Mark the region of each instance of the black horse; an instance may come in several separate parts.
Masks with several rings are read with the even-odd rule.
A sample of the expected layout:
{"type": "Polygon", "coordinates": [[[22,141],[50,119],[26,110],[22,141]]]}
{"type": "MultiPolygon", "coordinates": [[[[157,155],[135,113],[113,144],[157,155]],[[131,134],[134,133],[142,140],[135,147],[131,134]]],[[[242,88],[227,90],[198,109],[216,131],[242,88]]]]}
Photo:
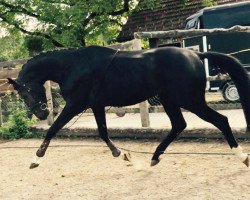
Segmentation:
{"type": "MultiPolygon", "coordinates": [[[[243,154],[233,135],[227,118],[208,107],[205,101],[205,96],[206,78],[203,59],[207,58],[211,64],[223,73],[228,73],[237,86],[244,112],[248,130],[250,129],[250,83],[247,73],[238,60],[232,57],[219,53],[210,52],[204,53],[193,52],[189,50],[172,47],[137,51],[118,51],[105,47],[92,46],[84,48],[56,51],[43,53],[29,60],[23,67],[16,81],[9,79],[9,83],[13,84],[15,90],[17,90],[31,111],[40,119],[46,119],[48,113],[45,91],[43,85],[48,79],[58,83],[60,87],[62,95],[66,102],[64,109],[54,123],[49,129],[44,140],[36,154],[38,158],[43,157],[51,140],[61,128],[75,116],[88,108],[92,108],[97,124],[100,136],[111,150],[114,157],[118,157],[121,152],[108,137],[105,115],[105,106],[125,106],[138,103],[158,94],[159,99],[171,121],[172,129],[163,141],[158,146],[152,158],[151,166],[159,163],[159,156],[164,153],[167,147],[186,127],[186,123],[181,112],[181,107],[194,113],[204,120],[211,123],[219,129],[224,135],[229,145],[248,167],[249,162],[247,154],[243,154]]],[[[37,167],[39,163],[35,162],[31,164],[31,168],[37,167]]]]}

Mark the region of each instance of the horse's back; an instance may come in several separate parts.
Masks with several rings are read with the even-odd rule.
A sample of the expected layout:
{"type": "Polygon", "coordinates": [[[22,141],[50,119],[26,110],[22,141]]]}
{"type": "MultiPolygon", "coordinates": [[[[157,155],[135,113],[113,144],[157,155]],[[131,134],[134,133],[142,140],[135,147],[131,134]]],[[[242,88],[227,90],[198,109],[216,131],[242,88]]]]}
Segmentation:
{"type": "Polygon", "coordinates": [[[93,90],[97,90],[97,94],[93,96],[103,105],[115,105],[120,106],[134,104],[158,94],[163,96],[167,96],[172,101],[179,101],[190,98],[190,94],[194,93],[199,85],[205,86],[205,77],[204,68],[200,60],[194,52],[172,47],[135,51],[118,51],[104,47],[92,46],[73,50],[60,51],[44,55],[37,58],[36,66],[41,66],[38,62],[42,63],[44,67],[49,67],[49,72],[42,69],[42,73],[46,74],[47,78],[55,81],[59,83],[63,94],[66,98],[72,95],[72,90],[79,99],[89,99],[85,96],[93,92],[93,90]]]}

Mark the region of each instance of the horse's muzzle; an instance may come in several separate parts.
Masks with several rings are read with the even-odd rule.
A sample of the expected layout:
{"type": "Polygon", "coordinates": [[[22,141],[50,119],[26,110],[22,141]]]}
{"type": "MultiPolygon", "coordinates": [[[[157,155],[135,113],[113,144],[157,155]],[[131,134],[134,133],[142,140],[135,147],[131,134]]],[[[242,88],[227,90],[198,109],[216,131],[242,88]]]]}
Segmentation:
{"type": "Polygon", "coordinates": [[[48,109],[44,109],[46,110],[38,111],[34,112],[34,114],[39,120],[43,120],[47,119],[47,118],[49,114],[49,110],[48,109]]]}

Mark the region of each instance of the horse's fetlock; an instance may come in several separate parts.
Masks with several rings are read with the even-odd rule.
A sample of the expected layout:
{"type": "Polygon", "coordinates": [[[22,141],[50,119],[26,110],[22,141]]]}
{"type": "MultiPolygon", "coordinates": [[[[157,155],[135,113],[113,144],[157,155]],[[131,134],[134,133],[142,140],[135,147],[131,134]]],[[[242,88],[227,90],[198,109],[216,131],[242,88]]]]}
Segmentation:
{"type": "Polygon", "coordinates": [[[50,143],[50,140],[47,140],[45,139],[38,150],[37,149],[36,155],[39,157],[43,157],[44,156],[47,149],[50,143]]]}

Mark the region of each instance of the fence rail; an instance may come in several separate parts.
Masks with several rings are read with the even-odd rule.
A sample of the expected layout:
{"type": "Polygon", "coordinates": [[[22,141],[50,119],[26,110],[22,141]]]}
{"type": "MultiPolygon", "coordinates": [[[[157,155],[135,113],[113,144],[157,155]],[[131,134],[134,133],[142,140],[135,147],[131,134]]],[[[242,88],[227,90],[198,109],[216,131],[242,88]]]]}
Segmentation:
{"type": "Polygon", "coordinates": [[[228,29],[221,28],[209,29],[199,29],[179,30],[162,31],[142,32],[135,32],[134,34],[134,38],[139,39],[163,39],[182,38],[197,37],[202,36],[215,35],[240,32],[250,33],[250,26],[240,26],[236,25],[238,26],[234,26],[228,29]]]}
{"type": "Polygon", "coordinates": [[[18,65],[21,65],[26,63],[28,59],[18,59],[20,60],[16,60],[10,61],[0,62],[0,69],[3,68],[9,68],[14,67],[18,65]]]}

